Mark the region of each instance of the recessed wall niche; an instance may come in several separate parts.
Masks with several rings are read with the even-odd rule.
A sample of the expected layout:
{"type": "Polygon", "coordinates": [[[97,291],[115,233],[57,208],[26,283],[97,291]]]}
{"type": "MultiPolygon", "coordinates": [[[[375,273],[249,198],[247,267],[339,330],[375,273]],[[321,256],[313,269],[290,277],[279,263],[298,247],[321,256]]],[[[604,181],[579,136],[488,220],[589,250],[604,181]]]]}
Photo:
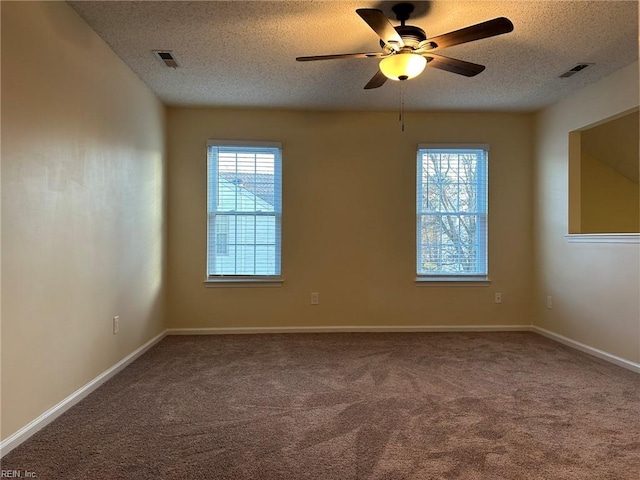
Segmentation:
{"type": "Polygon", "coordinates": [[[636,233],[640,232],[640,129],[638,108],[569,133],[569,234],[636,233]]]}

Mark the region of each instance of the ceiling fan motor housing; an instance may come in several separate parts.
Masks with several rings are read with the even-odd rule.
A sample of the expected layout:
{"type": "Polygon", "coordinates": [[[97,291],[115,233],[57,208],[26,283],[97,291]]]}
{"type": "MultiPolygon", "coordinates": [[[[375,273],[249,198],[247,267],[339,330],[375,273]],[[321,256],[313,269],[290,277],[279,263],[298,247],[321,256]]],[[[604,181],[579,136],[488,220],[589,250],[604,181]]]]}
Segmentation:
{"type": "MultiPolygon", "coordinates": [[[[426,40],[426,34],[424,30],[416,26],[406,25],[394,27],[397,32],[401,36],[405,46],[413,50],[420,48],[420,43],[426,40]]],[[[383,49],[386,45],[385,42],[381,40],[380,44],[383,49]]]]}
{"type": "Polygon", "coordinates": [[[424,30],[418,27],[414,26],[406,25],[395,27],[395,28],[402,38],[405,44],[413,49],[419,48],[420,42],[426,41],[426,34],[424,30]]]}

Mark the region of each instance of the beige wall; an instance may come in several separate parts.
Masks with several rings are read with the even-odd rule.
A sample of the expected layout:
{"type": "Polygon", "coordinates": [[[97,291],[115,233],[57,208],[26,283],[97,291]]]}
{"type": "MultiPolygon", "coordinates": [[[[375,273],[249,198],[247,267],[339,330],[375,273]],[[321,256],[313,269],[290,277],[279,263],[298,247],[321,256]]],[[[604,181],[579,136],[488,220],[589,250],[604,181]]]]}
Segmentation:
{"type": "Polygon", "coordinates": [[[568,202],[568,133],[637,107],[638,103],[638,63],[636,62],[599,82],[583,89],[560,102],[540,112],[536,117],[536,147],[534,201],[534,263],[535,269],[534,324],[591,346],[635,362],[640,361],[640,249],[638,244],[582,244],[568,243],[564,236],[567,232],[568,202]],[[546,295],[553,295],[553,310],[545,309],[546,295]]]}
{"type": "Polygon", "coordinates": [[[532,116],[523,114],[407,113],[407,132],[401,133],[396,113],[335,113],[283,111],[170,108],[168,112],[169,203],[169,246],[168,289],[169,327],[224,327],[382,325],[530,325],[531,258],[532,116]],[[279,288],[204,288],[206,236],[206,139],[224,139],[279,141],[283,142],[283,286],[279,288]],[[416,287],[415,280],[415,174],[416,146],[421,142],[490,143],[489,269],[493,283],[487,287],[416,287]],[[320,306],[310,306],[310,292],[320,292],[320,306]],[[503,293],[503,305],[493,304],[493,292],[503,293]]]}
{"type": "Polygon", "coordinates": [[[2,2],[2,114],[2,438],[6,438],[161,332],[163,328],[164,106],[64,2],[2,2]],[[120,315],[120,334],[112,335],[112,316],[120,315]]]}
{"type": "Polygon", "coordinates": [[[583,153],[581,160],[581,233],[640,232],[640,186],[624,176],[600,160],[583,153]]]}

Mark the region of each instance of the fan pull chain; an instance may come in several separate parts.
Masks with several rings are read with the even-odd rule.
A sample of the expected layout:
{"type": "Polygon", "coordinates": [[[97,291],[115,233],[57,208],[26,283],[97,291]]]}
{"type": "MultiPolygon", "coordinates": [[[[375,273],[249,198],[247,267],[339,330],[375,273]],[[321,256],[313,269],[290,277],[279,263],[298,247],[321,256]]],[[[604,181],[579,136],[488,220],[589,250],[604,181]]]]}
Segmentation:
{"type": "Polygon", "coordinates": [[[404,109],[404,92],[403,87],[404,81],[400,81],[400,103],[399,120],[401,124],[401,131],[404,132],[405,130],[404,109]]]}
{"type": "Polygon", "coordinates": [[[402,87],[402,83],[400,83],[399,96],[399,115],[398,119],[400,123],[402,120],[402,92],[403,94],[402,87]]]}

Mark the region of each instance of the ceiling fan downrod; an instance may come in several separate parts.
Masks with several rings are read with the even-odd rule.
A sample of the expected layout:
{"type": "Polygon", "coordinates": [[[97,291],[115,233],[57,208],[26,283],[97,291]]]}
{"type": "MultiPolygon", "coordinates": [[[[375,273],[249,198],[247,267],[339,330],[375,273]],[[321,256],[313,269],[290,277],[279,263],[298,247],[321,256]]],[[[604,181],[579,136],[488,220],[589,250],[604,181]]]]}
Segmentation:
{"type": "Polygon", "coordinates": [[[405,26],[405,22],[409,19],[411,14],[414,10],[414,5],[410,3],[398,3],[392,7],[392,11],[395,13],[397,20],[401,22],[401,26],[403,27],[405,26]]]}

